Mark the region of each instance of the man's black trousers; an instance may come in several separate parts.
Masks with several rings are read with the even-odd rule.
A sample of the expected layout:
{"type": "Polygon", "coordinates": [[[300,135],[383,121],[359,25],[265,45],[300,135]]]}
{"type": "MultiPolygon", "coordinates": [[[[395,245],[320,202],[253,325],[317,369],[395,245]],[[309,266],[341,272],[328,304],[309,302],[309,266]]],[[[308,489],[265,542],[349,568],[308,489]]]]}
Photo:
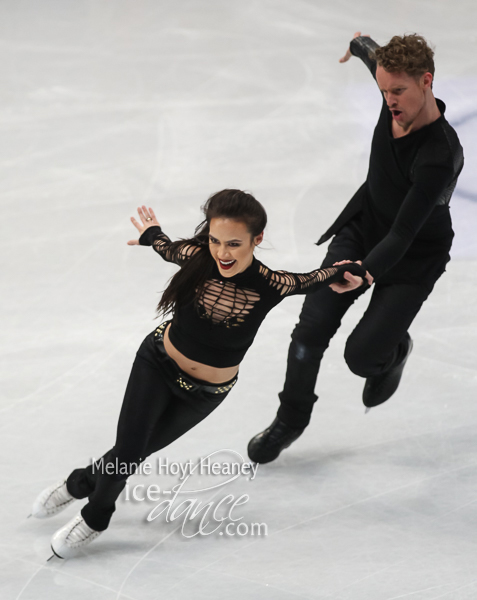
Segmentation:
{"type": "MultiPolygon", "coordinates": [[[[315,387],[321,360],[344,315],[357,298],[370,288],[364,285],[356,290],[339,294],[327,287],[306,296],[298,323],[292,334],[292,341],[289,348],[286,378],[283,391],[279,395],[281,404],[277,416],[292,428],[305,428],[309,423],[313,406],[317,399],[315,387]]],[[[381,286],[377,283],[374,288],[368,308],[347,341],[344,356],[351,371],[357,375],[365,378],[381,374],[402,360],[404,347],[402,341],[409,327],[433,288],[428,284],[415,284],[397,283],[381,286]]],[[[350,221],[334,238],[330,245],[322,267],[332,266],[334,262],[348,259],[353,261],[363,259],[365,253],[359,221],[350,221]]]]}

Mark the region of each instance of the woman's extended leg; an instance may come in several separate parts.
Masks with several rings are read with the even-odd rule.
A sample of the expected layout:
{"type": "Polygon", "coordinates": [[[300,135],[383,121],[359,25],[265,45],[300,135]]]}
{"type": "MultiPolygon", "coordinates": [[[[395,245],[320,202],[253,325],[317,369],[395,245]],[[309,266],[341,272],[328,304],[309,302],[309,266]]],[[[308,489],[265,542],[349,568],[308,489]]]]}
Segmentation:
{"type": "Polygon", "coordinates": [[[153,452],[168,445],[181,436],[201,421],[217,407],[227,394],[221,394],[211,397],[201,392],[185,391],[175,384],[173,367],[167,358],[158,356],[154,346],[153,333],[146,339],[138,351],[128,383],[118,423],[116,443],[100,460],[100,468],[91,465],[84,469],[78,469],[72,472],[67,481],[68,490],[75,497],[89,497],[89,501],[80,512],[88,526],[99,532],[107,528],[115,508],[115,502],[125,485],[128,476],[134,472],[137,466],[153,452]]]}
{"type": "Polygon", "coordinates": [[[115,507],[115,502],[125,485],[128,475],[135,471],[131,463],[139,464],[145,457],[145,449],[148,437],[163,413],[172,397],[172,392],[158,369],[138,353],[133,365],[127,386],[118,423],[116,443],[99,461],[83,469],[75,469],[67,479],[67,490],[75,497],[80,498],[89,497],[89,501],[83,508],[81,513],[89,527],[97,531],[101,531],[107,528],[115,507]]]}

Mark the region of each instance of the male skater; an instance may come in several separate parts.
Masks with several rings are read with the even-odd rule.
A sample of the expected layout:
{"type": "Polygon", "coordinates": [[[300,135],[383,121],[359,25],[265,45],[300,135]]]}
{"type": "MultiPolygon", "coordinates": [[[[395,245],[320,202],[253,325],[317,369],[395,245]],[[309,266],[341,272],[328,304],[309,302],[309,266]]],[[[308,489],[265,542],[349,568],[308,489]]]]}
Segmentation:
{"type": "Polygon", "coordinates": [[[352,54],[362,59],[376,80],[383,97],[383,105],[373,137],[367,178],[334,223],[317,243],[322,244],[334,236],[323,263],[324,268],[344,259],[360,260],[368,272],[367,283],[360,285],[363,280],[346,273],[347,284],[334,284],[306,297],[299,320],[291,336],[285,385],[279,396],[280,406],[273,424],[250,440],[248,451],[251,460],[261,464],[272,461],[301,434],[309,423],[313,406],[317,399],[314,389],[322,356],[348,308],[375,282],[368,309],[346,342],[345,359],[352,372],[366,379],[362,401],[368,409],[384,402],[396,391],[407,359],[413,347],[408,329],[448,263],[453,234],[448,205],[463,164],[463,151],[456,133],[446,120],[444,103],[434,97],[432,90],[434,71],[433,51],[419,35],[394,36],[386,46],[380,47],[370,38],[357,32],[341,62],[347,62],[352,54]]]}

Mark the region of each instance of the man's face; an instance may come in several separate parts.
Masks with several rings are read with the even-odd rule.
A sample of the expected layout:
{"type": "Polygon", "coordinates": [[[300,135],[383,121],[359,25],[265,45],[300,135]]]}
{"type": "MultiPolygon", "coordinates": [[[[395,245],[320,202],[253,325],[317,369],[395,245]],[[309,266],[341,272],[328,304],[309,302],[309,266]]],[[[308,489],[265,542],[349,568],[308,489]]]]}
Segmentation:
{"type": "Polygon", "coordinates": [[[396,73],[386,71],[383,67],[377,66],[376,77],[379,88],[382,92],[396,124],[404,129],[408,129],[418,116],[425,105],[425,93],[430,87],[432,80],[432,76],[429,72],[425,74],[418,79],[403,72],[396,73]]]}

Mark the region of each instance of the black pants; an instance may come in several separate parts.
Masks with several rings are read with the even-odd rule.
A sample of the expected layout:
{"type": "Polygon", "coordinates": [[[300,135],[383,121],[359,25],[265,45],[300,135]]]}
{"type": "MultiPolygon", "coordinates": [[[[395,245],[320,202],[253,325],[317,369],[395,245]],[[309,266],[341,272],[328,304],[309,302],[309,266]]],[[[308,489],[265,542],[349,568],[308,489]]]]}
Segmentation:
{"type": "MultiPolygon", "coordinates": [[[[295,428],[305,428],[309,423],[312,410],[317,397],[314,391],[321,360],[332,338],[340,326],[342,317],[359,296],[370,288],[364,286],[353,291],[339,294],[327,287],[306,296],[298,323],[292,334],[292,341],[289,348],[286,378],[283,391],[279,395],[281,404],[277,416],[288,425],[295,428]]],[[[351,371],[357,375],[365,378],[381,374],[399,362],[403,356],[404,344],[401,343],[420,308],[432,290],[432,285],[396,283],[384,286],[375,285],[368,308],[347,341],[345,352],[345,359],[351,371]]],[[[330,245],[322,266],[327,267],[340,260],[361,260],[365,255],[359,223],[352,221],[336,235],[330,245]]]]}
{"type": "MultiPolygon", "coordinates": [[[[154,332],[145,338],[137,353],[127,386],[118,424],[116,443],[96,464],[74,470],[67,479],[67,488],[74,498],[88,498],[88,502],[81,511],[84,521],[94,530],[101,531],[107,528],[115,508],[115,502],[125,486],[128,476],[134,472],[137,466],[151,454],[165,447],[194,427],[220,405],[228,392],[213,393],[202,389],[190,390],[177,384],[177,376],[181,373],[176,364],[164,352],[162,343],[155,339],[154,332]],[[124,474],[125,464],[130,468],[124,474]]],[[[186,376],[188,380],[200,384],[207,384],[186,376]]]]}

